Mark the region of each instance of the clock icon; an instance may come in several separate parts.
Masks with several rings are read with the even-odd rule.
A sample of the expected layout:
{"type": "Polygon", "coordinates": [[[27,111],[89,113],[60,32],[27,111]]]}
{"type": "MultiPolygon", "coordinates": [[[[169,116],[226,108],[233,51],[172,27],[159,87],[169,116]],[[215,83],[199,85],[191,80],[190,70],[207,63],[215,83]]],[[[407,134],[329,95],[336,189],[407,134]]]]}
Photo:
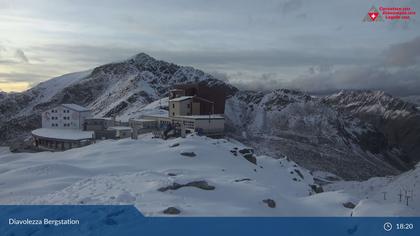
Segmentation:
{"type": "Polygon", "coordinates": [[[392,230],[392,224],[390,222],[386,222],[383,226],[384,230],[388,232],[392,230]]]}

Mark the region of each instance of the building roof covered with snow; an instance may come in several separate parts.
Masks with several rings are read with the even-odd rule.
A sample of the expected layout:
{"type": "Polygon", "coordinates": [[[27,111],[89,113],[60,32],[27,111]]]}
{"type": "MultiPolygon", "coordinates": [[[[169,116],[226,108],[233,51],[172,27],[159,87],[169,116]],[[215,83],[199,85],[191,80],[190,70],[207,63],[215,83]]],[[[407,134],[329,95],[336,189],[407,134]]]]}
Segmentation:
{"type": "Polygon", "coordinates": [[[195,96],[182,96],[180,97],[175,98],[168,100],[171,102],[177,102],[186,100],[191,99],[195,96]]]}
{"type": "Polygon", "coordinates": [[[82,140],[91,139],[95,136],[93,131],[83,131],[75,129],[68,129],[46,128],[40,128],[32,131],[32,135],[42,138],[58,140],[73,141],[77,141],[82,140]]]}

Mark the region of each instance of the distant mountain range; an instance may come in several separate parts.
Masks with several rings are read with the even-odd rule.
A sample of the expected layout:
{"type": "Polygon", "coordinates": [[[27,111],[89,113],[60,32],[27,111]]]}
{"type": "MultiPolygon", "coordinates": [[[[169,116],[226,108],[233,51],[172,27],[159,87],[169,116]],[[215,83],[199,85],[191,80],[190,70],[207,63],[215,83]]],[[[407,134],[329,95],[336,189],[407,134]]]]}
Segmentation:
{"type": "Polygon", "coordinates": [[[412,103],[418,105],[420,108],[420,95],[412,95],[410,96],[402,97],[401,99],[405,100],[404,101],[412,103]]]}
{"type": "Polygon", "coordinates": [[[328,171],[346,179],[366,179],[373,176],[393,175],[412,168],[420,159],[416,153],[420,153],[420,110],[413,104],[379,91],[343,91],[333,95],[322,97],[315,97],[298,91],[283,89],[268,92],[254,91],[241,91],[233,86],[199,70],[154,59],[143,52],[125,61],[103,65],[88,71],[69,74],[46,81],[22,93],[0,93],[0,144],[12,145],[26,138],[31,130],[40,126],[40,113],[45,110],[61,103],[74,103],[91,108],[96,116],[116,116],[122,119],[140,116],[146,110],[151,111],[149,104],[167,96],[170,88],[175,84],[202,83],[224,90],[230,95],[226,105],[227,135],[238,139],[256,148],[257,153],[268,154],[276,158],[287,156],[299,164],[313,171],[328,171]]]}

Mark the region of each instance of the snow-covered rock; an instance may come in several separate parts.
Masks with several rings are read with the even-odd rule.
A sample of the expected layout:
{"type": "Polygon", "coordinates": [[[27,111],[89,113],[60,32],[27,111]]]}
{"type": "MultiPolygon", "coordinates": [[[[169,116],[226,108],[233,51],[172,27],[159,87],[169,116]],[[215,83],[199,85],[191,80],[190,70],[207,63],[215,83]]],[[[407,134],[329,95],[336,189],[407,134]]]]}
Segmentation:
{"type": "Polygon", "coordinates": [[[287,156],[301,165],[313,171],[328,171],[346,179],[365,179],[375,176],[381,176],[400,173],[400,171],[409,169],[410,165],[401,160],[400,151],[391,146],[387,145],[385,136],[371,124],[339,110],[327,103],[322,98],[312,97],[302,92],[284,89],[267,92],[240,91],[227,101],[225,112],[230,130],[241,141],[256,148],[261,153],[279,158],[287,156]]]}
{"type": "Polygon", "coordinates": [[[373,91],[367,90],[365,91],[342,91],[336,94],[324,98],[323,101],[341,113],[345,114],[350,117],[356,117],[366,123],[370,124],[385,137],[385,142],[387,146],[399,149],[400,155],[399,159],[413,166],[420,160],[419,152],[420,154],[420,110],[412,103],[403,101],[402,99],[395,97],[381,91],[373,91]]]}

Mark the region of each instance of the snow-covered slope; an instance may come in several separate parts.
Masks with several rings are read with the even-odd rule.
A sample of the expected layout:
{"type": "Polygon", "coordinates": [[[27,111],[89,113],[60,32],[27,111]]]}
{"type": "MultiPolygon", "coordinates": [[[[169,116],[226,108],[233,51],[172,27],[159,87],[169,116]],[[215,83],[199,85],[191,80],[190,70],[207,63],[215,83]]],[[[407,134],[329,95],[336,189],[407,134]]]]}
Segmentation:
{"type": "Polygon", "coordinates": [[[305,197],[312,193],[313,180],[308,171],[299,167],[293,162],[286,159],[277,160],[264,156],[256,157],[256,165],[245,159],[239,151],[246,148],[238,142],[221,139],[217,140],[205,137],[193,136],[169,140],[154,139],[149,135],[144,135],[138,140],[105,141],[86,147],[58,153],[13,154],[2,151],[0,155],[0,177],[1,181],[0,204],[26,203],[36,204],[134,204],[148,215],[162,214],[162,211],[168,207],[175,207],[181,210],[182,215],[264,215],[280,214],[282,207],[270,208],[262,201],[270,198],[282,205],[284,201],[293,201],[294,198],[305,197]],[[194,181],[205,181],[212,189],[203,190],[198,187],[184,187],[177,190],[158,191],[162,188],[171,186],[175,183],[186,184],[194,181]],[[186,152],[193,152],[196,156],[180,155],[186,152]]]}
{"type": "Polygon", "coordinates": [[[394,216],[405,215],[418,216],[420,209],[420,164],[418,164],[415,169],[409,171],[398,176],[381,177],[373,178],[363,182],[350,181],[348,182],[336,182],[336,183],[324,186],[324,189],[328,191],[335,191],[339,190],[343,193],[351,195],[354,202],[359,202],[355,208],[353,216],[394,216]],[[406,196],[408,196],[408,202],[406,197],[406,196]]]}
{"type": "Polygon", "coordinates": [[[0,105],[2,112],[0,115],[0,121],[4,121],[8,119],[17,117],[22,116],[26,116],[31,115],[36,106],[40,104],[44,103],[48,101],[54,96],[59,93],[64,89],[72,84],[76,83],[85,78],[92,72],[90,71],[83,71],[85,72],[80,72],[68,74],[45,81],[34,87],[22,93],[11,93],[0,95],[0,105]]]}
{"type": "MultiPolygon", "coordinates": [[[[139,109],[150,103],[167,95],[169,90],[173,85],[191,83],[205,83],[211,86],[223,86],[228,90],[236,91],[235,88],[199,70],[189,67],[180,66],[163,61],[157,60],[143,53],[140,53],[134,57],[122,62],[109,64],[95,68],[87,81],[77,85],[77,88],[86,90],[84,87],[90,88],[89,93],[79,102],[88,106],[99,116],[126,116],[130,109],[139,109]]],[[[65,92],[69,95],[74,93],[77,94],[76,88],[69,87],[65,92]]]]}
{"type": "Polygon", "coordinates": [[[366,179],[373,176],[381,176],[398,173],[409,166],[400,159],[398,151],[384,143],[385,137],[370,124],[342,113],[322,100],[297,91],[283,89],[270,92],[260,92],[240,91],[227,101],[225,113],[231,130],[237,138],[251,146],[258,147],[257,150],[264,154],[279,158],[283,156],[288,156],[299,164],[313,171],[321,170],[330,172],[347,179],[366,179]]]}
{"type": "MultiPolygon", "coordinates": [[[[267,156],[256,156],[256,165],[249,161],[240,153],[247,148],[235,140],[213,139],[191,135],[187,137],[168,140],[154,139],[149,135],[143,135],[137,140],[104,141],[85,147],[57,153],[46,152],[31,154],[25,153],[13,154],[0,148],[0,204],[133,204],[148,216],[165,215],[164,211],[172,207],[171,213],[176,213],[175,207],[181,216],[337,216],[362,215],[403,215],[420,214],[418,205],[413,204],[407,207],[403,204],[396,205],[390,202],[371,200],[362,200],[363,196],[352,192],[354,187],[370,184],[369,193],[376,196],[385,188],[393,189],[402,183],[410,185],[417,183],[418,170],[405,174],[390,181],[381,180],[378,184],[373,180],[364,183],[344,182],[329,186],[331,191],[316,194],[313,189],[314,180],[310,172],[286,158],[276,160],[267,156]],[[349,208],[348,203],[356,205],[355,209],[349,208]]],[[[419,191],[416,187],[415,194],[419,191]]]]}

